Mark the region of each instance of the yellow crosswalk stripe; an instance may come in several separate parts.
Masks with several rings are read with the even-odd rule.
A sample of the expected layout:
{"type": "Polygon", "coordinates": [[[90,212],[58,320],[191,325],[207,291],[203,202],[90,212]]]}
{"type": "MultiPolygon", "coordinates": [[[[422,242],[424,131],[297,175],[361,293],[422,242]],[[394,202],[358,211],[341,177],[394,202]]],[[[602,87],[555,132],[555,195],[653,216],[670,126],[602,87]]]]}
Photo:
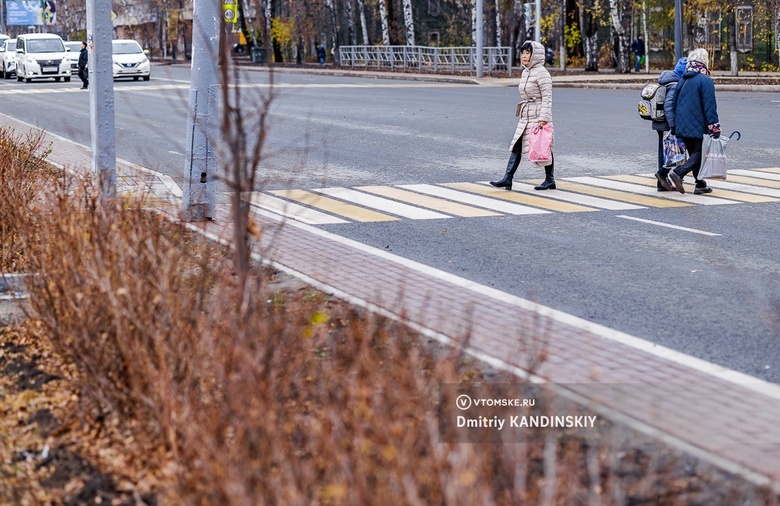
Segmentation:
{"type": "MultiPolygon", "coordinates": [[[[663,208],[672,207],[685,207],[695,205],[690,203],[668,200],[621,191],[593,186],[567,181],[556,180],[557,189],[601,197],[618,201],[627,202],[643,206],[663,208]]],[[[531,184],[538,184],[542,182],[541,178],[540,180],[523,180],[531,184]]]]}
{"type": "Polygon", "coordinates": [[[340,216],[360,222],[372,222],[397,221],[398,218],[350,204],[345,203],[334,199],[303,190],[277,190],[268,192],[280,197],[306,204],[340,216]]]}
{"type": "Polygon", "coordinates": [[[508,191],[490,186],[486,186],[473,183],[449,183],[442,185],[449,187],[491,197],[559,212],[583,212],[596,211],[597,209],[571,203],[552,200],[538,196],[515,191],[508,191]]]}
{"type": "Polygon", "coordinates": [[[359,186],[354,189],[413,204],[432,209],[456,216],[465,217],[501,216],[501,214],[491,211],[461,204],[454,202],[393,187],[383,186],[359,186]]]}
{"type": "Polygon", "coordinates": [[[761,168],[759,169],[752,169],[755,170],[765,172],[776,173],[780,173],[780,168],[761,168]]]}
{"type": "MultiPolygon", "coordinates": [[[[752,203],[769,202],[775,202],[779,199],[765,196],[749,194],[728,190],[719,189],[718,191],[704,196],[714,198],[722,198],[752,203]]],[[[652,179],[648,177],[633,175],[617,175],[615,176],[606,176],[607,179],[639,184],[654,187],[656,187],[657,180],[654,176],[652,179]]],[[[686,186],[691,186],[687,191],[693,192],[694,187],[694,183],[687,183],[686,186]]]]}
{"type": "Polygon", "coordinates": [[[728,175],[727,181],[752,185],[757,186],[761,186],[771,188],[780,188],[780,181],[774,181],[765,179],[742,176],[736,176],[728,175]]]}

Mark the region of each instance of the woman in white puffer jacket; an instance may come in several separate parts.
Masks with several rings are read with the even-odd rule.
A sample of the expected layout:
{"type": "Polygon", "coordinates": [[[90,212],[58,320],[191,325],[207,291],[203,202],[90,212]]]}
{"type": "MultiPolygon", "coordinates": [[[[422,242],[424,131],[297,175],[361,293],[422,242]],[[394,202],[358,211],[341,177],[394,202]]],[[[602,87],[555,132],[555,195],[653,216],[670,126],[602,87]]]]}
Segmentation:
{"type": "MultiPolygon", "coordinates": [[[[548,124],[552,127],[552,80],[550,74],[544,66],[545,56],[545,47],[539,42],[527,41],[521,48],[521,59],[524,70],[518,88],[522,100],[519,106],[519,121],[510,147],[511,153],[504,177],[497,181],[489,182],[494,186],[511,190],[513,177],[519,165],[521,155],[529,153],[529,131],[537,125],[541,127],[548,124]]],[[[545,179],[543,183],[535,187],[536,190],[556,189],[554,177],[554,156],[545,168],[545,179]]],[[[553,140],[551,151],[554,146],[553,140]]]]}

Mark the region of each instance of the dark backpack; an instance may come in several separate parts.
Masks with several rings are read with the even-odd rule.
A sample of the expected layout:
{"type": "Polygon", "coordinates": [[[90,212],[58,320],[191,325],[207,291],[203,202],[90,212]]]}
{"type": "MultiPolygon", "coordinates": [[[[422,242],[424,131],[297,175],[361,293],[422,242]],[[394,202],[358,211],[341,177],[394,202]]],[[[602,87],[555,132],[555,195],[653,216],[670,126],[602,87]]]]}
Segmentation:
{"type": "Polygon", "coordinates": [[[666,86],[657,84],[649,84],[644,86],[641,92],[641,99],[638,104],[638,110],[640,117],[646,120],[661,121],[665,119],[664,104],[666,93],[666,86]]]}

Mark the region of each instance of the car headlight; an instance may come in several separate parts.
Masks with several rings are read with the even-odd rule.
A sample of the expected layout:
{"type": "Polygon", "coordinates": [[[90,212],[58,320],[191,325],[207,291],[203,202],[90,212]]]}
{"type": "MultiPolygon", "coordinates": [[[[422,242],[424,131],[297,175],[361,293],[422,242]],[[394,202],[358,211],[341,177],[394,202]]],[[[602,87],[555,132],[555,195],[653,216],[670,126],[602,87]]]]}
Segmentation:
{"type": "Polygon", "coordinates": [[[27,59],[27,63],[30,64],[37,64],[37,61],[32,57],[28,57],[27,59]]]}

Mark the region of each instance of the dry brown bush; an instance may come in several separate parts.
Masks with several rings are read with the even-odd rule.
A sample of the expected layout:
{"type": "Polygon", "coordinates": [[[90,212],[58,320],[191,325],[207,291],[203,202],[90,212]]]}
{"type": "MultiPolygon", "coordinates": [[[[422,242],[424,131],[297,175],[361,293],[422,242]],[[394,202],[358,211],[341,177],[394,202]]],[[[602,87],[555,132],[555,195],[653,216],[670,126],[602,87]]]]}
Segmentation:
{"type": "Polygon", "coordinates": [[[770,500],[740,486],[707,494],[702,476],[679,476],[680,461],[671,453],[666,460],[625,452],[626,445],[596,438],[589,440],[551,433],[542,441],[526,444],[460,444],[441,441],[437,416],[438,390],[442,383],[488,380],[496,383],[496,396],[501,396],[501,383],[517,380],[500,374],[490,378],[458,349],[433,346],[398,322],[386,320],[309,289],[276,293],[268,270],[253,266],[246,281],[239,281],[226,250],[143,208],[143,201],[122,201],[110,208],[101,207],[93,187],[62,177],[32,215],[18,214],[18,231],[34,222],[36,233],[17,236],[29,256],[32,316],[39,321],[52,348],[68,363],[77,365],[80,394],[91,407],[80,415],[118,419],[133,433],[139,448],[160,447],[158,501],[163,504],[257,505],[339,504],[362,505],[616,504],[647,502],[662,504],[711,504],[714,497],[733,503],[751,500],[757,504],[770,500]]]}
{"type": "Polygon", "coordinates": [[[24,272],[28,270],[25,259],[29,254],[22,245],[25,236],[35,232],[37,225],[34,209],[40,202],[44,189],[50,186],[59,173],[44,161],[49,151],[44,145],[42,132],[32,132],[21,135],[6,127],[0,127],[0,272],[24,272]]]}

